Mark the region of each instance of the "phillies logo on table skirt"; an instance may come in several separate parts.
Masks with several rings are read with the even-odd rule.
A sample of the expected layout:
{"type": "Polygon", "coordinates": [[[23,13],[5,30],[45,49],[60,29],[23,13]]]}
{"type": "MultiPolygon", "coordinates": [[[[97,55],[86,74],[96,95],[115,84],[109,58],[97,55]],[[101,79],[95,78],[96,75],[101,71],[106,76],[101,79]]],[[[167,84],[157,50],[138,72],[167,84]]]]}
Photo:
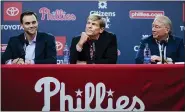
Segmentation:
{"type": "Polygon", "coordinates": [[[42,111],[50,111],[50,103],[51,97],[57,94],[58,93],[60,93],[60,111],[105,111],[144,111],[145,107],[144,103],[136,96],[133,97],[131,105],[128,107],[129,102],[129,98],[126,96],[121,96],[117,99],[113,99],[113,93],[115,92],[110,89],[107,91],[104,83],[100,82],[95,85],[94,84],[90,82],[86,83],[85,87],[84,92],[77,88],[79,90],[74,92],[76,92],[77,99],[76,97],[76,102],[73,102],[74,98],[70,95],[66,95],[66,87],[64,82],[62,82],[60,83],[56,78],[52,77],[44,77],[37,81],[35,85],[35,91],[38,92],[42,92],[43,89],[44,93],[44,105],[42,109],[42,111]],[[108,102],[107,108],[102,108],[101,105],[105,100],[106,96],[106,92],[107,93],[109,98],[108,99],[106,102],[108,102]],[[91,104],[94,99],[95,101],[95,108],[91,108],[91,104]],[[116,108],[113,108],[113,100],[116,100],[116,108]],[[53,83],[55,87],[55,90],[51,89],[51,83],[53,83]],[[68,109],[64,108],[66,107],[65,102],[69,103],[68,104],[68,109]],[[140,104],[139,105],[140,108],[136,108],[136,104],[140,104]],[[83,92],[84,94],[85,102],[83,102],[83,92]],[[85,107],[83,108],[82,109],[82,104],[85,104],[85,107]],[[74,104],[76,107],[75,109],[73,106],[74,104]]]}

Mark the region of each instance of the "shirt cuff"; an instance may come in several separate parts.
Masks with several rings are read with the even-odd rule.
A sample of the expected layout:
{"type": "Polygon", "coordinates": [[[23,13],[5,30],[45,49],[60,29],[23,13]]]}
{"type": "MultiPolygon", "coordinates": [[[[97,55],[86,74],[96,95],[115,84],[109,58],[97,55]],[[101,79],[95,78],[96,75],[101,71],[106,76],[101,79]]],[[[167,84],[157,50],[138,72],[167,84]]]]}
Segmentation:
{"type": "Polygon", "coordinates": [[[31,60],[31,64],[35,64],[34,60],[31,60]]]}
{"type": "Polygon", "coordinates": [[[10,59],[6,61],[5,64],[12,64],[12,59],[10,59]]]}
{"type": "Polygon", "coordinates": [[[168,61],[166,62],[172,62],[174,61],[170,58],[165,59],[168,61]]]}
{"type": "Polygon", "coordinates": [[[35,64],[34,60],[25,60],[25,63],[31,64],[35,64]]]}
{"type": "Polygon", "coordinates": [[[76,46],[76,50],[79,52],[83,51],[82,50],[82,48],[77,44],[76,46]]]}

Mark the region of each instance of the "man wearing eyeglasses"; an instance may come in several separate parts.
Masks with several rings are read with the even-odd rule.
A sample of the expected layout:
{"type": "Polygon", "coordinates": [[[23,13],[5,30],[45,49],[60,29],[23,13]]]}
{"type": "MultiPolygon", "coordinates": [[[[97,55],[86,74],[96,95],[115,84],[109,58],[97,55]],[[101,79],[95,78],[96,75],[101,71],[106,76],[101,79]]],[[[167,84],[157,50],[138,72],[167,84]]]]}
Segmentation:
{"type": "Polygon", "coordinates": [[[141,41],[139,51],[137,52],[135,60],[136,64],[142,64],[144,60],[144,55],[143,57],[144,52],[145,44],[149,44],[148,45],[151,51],[151,63],[154,64],[160,62],[161,64],[163,58],[166,64],[170,63],[179,62],[184,62],[185,60],[184,61],[185,56],[184,45],[183,39],[172,35],[172,23],[170,19],[166,16],[162,16],[164,15],[160,16],[156,16],[152,24],[152,35],[146,38],[143,38],[141,41]],[[163,50],[164,52],[160,51],[163,50]],[[163,49],[161,48],[164,47],[163,49]],[[164,58],[161,57],[163,56],[164,58]]]}

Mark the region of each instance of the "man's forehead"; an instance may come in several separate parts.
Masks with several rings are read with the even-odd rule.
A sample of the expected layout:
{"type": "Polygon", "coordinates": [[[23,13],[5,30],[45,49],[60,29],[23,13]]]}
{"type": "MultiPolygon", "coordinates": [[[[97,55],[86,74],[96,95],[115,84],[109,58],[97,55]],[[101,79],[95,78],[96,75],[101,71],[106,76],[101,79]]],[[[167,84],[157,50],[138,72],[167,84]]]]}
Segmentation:
{"type": "Polygon", "coordinates": [[[99,24],[100,23],[99,20],[94,20],[88,19],[90,20],[86,21],[94,24],[99,24]]]}
{"type": "Polygon", "coordinates": [[[96,20],[88,19],[89,22],[98,22],[98,20],[96,20]]]}
{"type": "Polygon", "coordinates": [[[35,19],[37,18],[33,15],[26,15],[22,18],[25,19],[35,19]]]}
{"type": "Polygon", "coordinates": [[[151,24],[163,25],[165,24],[159,19],[154,19],[153,23],[151,24]]]}
{"type": "Polygon", "coordinates": [[[30,22],[37,21],[35,16],[33,15],[27,15],[23,17],[23,21],[26,22],[30,22]]]}

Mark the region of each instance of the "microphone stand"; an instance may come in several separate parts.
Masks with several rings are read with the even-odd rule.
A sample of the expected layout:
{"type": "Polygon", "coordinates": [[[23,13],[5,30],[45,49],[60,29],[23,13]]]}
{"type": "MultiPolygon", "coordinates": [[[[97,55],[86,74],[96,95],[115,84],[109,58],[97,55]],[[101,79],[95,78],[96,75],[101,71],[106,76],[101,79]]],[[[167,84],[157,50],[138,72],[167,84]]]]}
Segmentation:
{"type": "Polygon", "coordinates": [[[164,60],[164,47],[165,47],[163,43],[161,46],[161,49],[162,59],[162,63],[163,65],[165,61],[164,60]]]}
{"type": "Polygon", "coordinates": [[[163,40],[160,42],[161,46],[161,50],[162,60],[162,64],[166,63],[165,62],[164,57],[164,51],[166,44],[166,42],[167,41],[163,40]]]}

